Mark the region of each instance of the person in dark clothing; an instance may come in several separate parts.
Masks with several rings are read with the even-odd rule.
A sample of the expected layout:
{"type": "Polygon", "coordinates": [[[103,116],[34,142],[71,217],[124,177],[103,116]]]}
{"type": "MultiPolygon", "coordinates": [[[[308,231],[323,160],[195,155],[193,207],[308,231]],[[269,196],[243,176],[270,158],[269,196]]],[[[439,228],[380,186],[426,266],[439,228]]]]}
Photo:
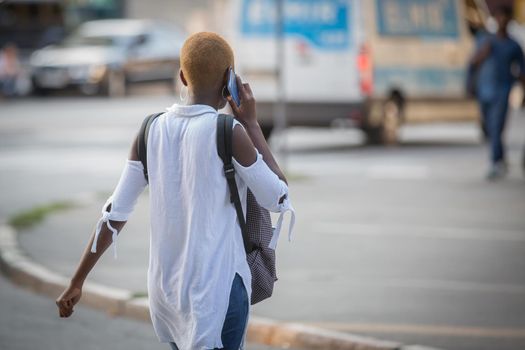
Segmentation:
{"type": "Polygon", "coordinates": [[[491,153],[491,164],[486,177],[490,180],[495,180],[505,175],[507,171],[507,165],[505,161],[505,148],[503,142],[503,133],[507,116],[509,95],[512,87],[518,78],[525,88],[525,61],[523,52],[519,44],[509,35],[507,28],[512,16],[512,8],[507,6],[501,6],[496,10],[495,17],[498,24],[498,30],[496,34],[486,36],[480,48],[473,57],[471,63],[477,70],[491,70],[478,76],[477,87],[477,95],[484,121],[487,128],[491,153]]]}

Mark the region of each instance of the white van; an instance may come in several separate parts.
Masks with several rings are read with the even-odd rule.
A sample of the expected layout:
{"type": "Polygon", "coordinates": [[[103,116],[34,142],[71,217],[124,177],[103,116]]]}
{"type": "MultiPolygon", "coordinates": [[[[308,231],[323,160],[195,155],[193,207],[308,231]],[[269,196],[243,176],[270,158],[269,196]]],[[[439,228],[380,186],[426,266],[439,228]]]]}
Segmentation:
{"type": "Polygon", "coordinates": [[[401,123],[436,121],[476,120],[480,117],[476,104],[465,97],[464,84],[467,61],[472,49],[472,41],[465,22],[463,1],[443,0],[284,0],[285,60],[277,63],[276,40],[276,0],[222,0],[216,4],[216,27],[233,45],[236,51],[236,71],[252,85],[258,104],[258,112],[265,131],[268,135],[273,125],[273,107],[277,98],[278,68],[282,68],[285,80],[284,97],[286,101],[287,125],[330,126],[337,120],[361,128],[372,142],[392,142],[396,140],[398,127],[401,123]]]}

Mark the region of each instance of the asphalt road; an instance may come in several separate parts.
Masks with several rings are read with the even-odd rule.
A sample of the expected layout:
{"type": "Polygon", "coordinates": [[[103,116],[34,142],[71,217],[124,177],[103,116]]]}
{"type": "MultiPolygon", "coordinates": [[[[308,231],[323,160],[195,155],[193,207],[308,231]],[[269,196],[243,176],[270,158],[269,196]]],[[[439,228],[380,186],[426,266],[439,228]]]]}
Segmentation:
{"type": "MultiPolygon", "coordinates": [[[[486,148],[480,143],[477,127],[469,124],[450,124],[402,128],[402,146],[391,148],[363,147],[360,132],[348,130],[293,129],[286,135],[289,154],[284,162],[292,177],[291,190],[298,217],[293,245],[281,240],[278,253],[280,280],[273,300],[253,308],[255,314],[287,321],[297,321],[355,333],[368,334],[406,343],[417,343],[450,349],[525,349],[525,183],[519,162],[525,138],[525,118],[519,113],[513,113],[508,134],[510,173],[507,179],[490,184],[483,179],[486,168],[486,148]]],[[[68,199],[81,193],[111,191],[117,180],[132,138],[144,116],[172,104],[169,97],[134,97],[120,100],[70,98],[66,99],[28,100],[0,105],[0,217],[5,218],[20,210],[59,199],[68,199]]],[[[22,245],[38,260],[45,262],[45,251],[55,249],[67,233],[45,236],[46,229],[68,216],[64,214],[46,221],[42,227],[21,236],[22,245]]],[[[14,310],[0,317],[3,326],[8,324],[18,305],[26,305],[33,299],[30,294],[15,293],[1,281],[0,301],[14,310]],[[30,300],[16,299],[23,294],[30,300]]],[[[101,282],[110,277],[109,272],[119,273],[119,266],[108,253],[97,277],[101,282]]],[[[126,240],[119,239],[119,259],[126,265],[126,240]]],[[[95,329],[100,322],[95,314],[86,321],[86,329],[95,329]]],[[[136,290],[141,291],[143,271],[137,264],[136,290]]],[[[2,332],[2,341],[13,343],[16,332],[2,332]]],[[[62,271],[71,271],[68,254],[63,252],[62,271]]],[[[137,214],[136,227],[145,227],[145,215],[137,214]]],[[[144,213],[148,205],[142,201],[137,211],[144,213]]],[[[35,320],[45,312],[37,308],[35,320]]],[[[41,337],[54,337],[55,333],[50,331],[41,337]]],[[[24,325],[25,319],[18,317],[18,325],[24,325]]],[[[26,330],[38,325],[28,322],[26,330]]]]}

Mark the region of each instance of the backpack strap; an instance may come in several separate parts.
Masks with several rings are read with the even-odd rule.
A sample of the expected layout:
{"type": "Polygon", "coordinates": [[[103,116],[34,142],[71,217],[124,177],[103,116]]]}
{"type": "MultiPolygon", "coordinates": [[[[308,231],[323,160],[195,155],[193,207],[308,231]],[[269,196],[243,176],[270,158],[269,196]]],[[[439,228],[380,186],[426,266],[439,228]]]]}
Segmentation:
{"type": "Polygon", "coordinates": [[[149,182],[147,164],[147,145],[149,130],[153,121],[158,117],[164,113],[162,112],[160,113],[155,113],[150,115],[145,118],[138,133],[137,138],[137,151],[138,157],[143,165],[143,170],[146,181],[149,182]]]}
{"type": "Polygon", "coordinates": [[[246,223],[242,208],[235,177],[235,169],[232,163],[232,155],[233,118],[231,115],[219,114],[217,120],[217,149],[219,156],[223,162],[223,170],[228,184],[230,195],[230,202],[233,203],[236,210],[238,220],[241,230],[246,253],[249,253],[255,249],[248,237],[248,232],[246,223]]]}

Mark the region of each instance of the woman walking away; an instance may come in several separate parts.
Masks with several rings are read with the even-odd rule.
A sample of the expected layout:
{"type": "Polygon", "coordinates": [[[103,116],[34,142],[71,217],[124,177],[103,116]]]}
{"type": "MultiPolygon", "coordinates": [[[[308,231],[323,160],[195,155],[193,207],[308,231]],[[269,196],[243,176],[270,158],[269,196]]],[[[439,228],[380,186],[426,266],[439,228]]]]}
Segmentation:
{"type": "MultiPolygon", "coordinates": [[[[292,212],[286,179],[271,153],[257,121],[254,97],[249,85],[236,76],[241,105],[235,104],[225,89],[230,68],[234,66],[234,55],[228,43],[218,34],[203,32],[190,36],[181,50],[181,66],[180,77],[187,91],[184,104],[175,104],[152,122],[147,139],[147,180],[137,152],[137,139],[134,143],[117,187],[102,208],[102,217],[68,287],[57,299],[60,317],[69,317],[81,296],[83,284],[88,274],[105,250],[113,243],[115,258],[117,233],[122,229],[132,212],[139,195],[149,183],[151,229],[148,280],[148,292],[151,319],[159,341],[168,343],[172,349],[188,350],[203,349],[240,349],[244,342],[251,295],[251,274],[247,261],[241,231],[223,171],[223,163],[217,152],[216,135],[218,112],[229,101],[235,116],[232,140],[233,161],[239,193],[246,214],[246,197],[249,188],[261,206],[273,212],[292,212]]],[[[274,235],[280,234],[276,228],[274,235]]]]}

